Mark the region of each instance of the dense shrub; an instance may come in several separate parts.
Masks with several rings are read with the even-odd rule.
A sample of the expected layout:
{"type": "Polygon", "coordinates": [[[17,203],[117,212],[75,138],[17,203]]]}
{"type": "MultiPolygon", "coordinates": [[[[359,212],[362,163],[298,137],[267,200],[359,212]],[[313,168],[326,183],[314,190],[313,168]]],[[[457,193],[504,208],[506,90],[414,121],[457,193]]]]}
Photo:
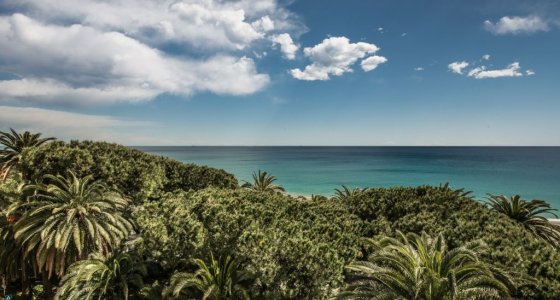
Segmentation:
{"type": "Polygon", "coordinates": [[[80,142],[74,141],[68,143],[57,141],[36,148],[24,150],[21,169],[25,179],[32,180],[40,180],[44,174],[66,174],[67,170],[73,170],[78,176],[93,175],[95,179],[101,179],[111,186],[123,192],[137,201],[144,199],[155,199],[166,192],[178,190],[196,190],[211,186],[223,188],[235,188],[238,184],[234,176],[221,170],[190,164],[184,164],[167,158],[151,155],[120,145],[101,142],[84,141],[80,142]]]}
{"type": "MultiPolygon", "coordinates": [[[[433,236],[443,233],[452,249],[475,240],[483,240],[492,249],[481,259],[510,271],[520,280],[530,278],[533,284],[523,286],[515,297],[525,299],[560,299],[560,256],[557,250],[533,235],[522,226],[504,215],[494,212],[461,192],[444,187],[410,187],[382,188],[359,190],[336,200],[316,196],[312,201],[271,192],[259,192],[239,189],[237,180],[225,171],[183,163],[114,144],[87,141],[66,143],[58,141],[25,150],[19,168],[23,180],[14,174],[0,188],[0,192],[13,192],[22,181],[38,181],[46,174],[65,174],[71,169],[79,176],[93,175],[134,200],[131,212],[140,237],[148,271],[147,283],[153,287],[145,292],[159,294],[167,283],[171,275],[178,271],[193,271],[192,258],[208,258],[211,252],[216,256],[233,255],[256,279],[250,289],[256,299],[322,299],[335,295],[344,284],[344,268],[350,261],[367,256],[371,250],[361,244],[361,237],[395,236],[396,231],[426,233],[433,236]]],[[[7,223],[6,209],[11,198],[0,193],[1,222],[7,223]]],[[[18,266],[6,264],[6,258],[13,258],[12,254],[4,256],[1,273],[12,273],[18,266]]],[[[4,239],[2,247],[7,248],[11,239],[4,239]]]]}
{"type": "Polygon", "coordinates": [[[328,200],[322,202],[302,201],[283,195],[268,193],[257,193],[240,189],[231,190],[206,189],[197,192],[169,194],[163,197],[158,204],[148,203],[137,208],[134,214],[142,234],[146,240],[146,254],[166,267],[176,266],[192,257],[207,257],[211,250],[216,256],[231,254],[245,262],[249,272],[253,273],[257,279],[251,290],[256,297],[277,298],[317,299],[326,297],[342,284],[344,266],[356,256],[360,228],[358,219],[349,213],[342,203],[328,200]]]}
{"type": "Polygon", "coordinates": [[[185,192],[179,192],[177,193],[170,193],[164,196],[157,202],[148,202],[135,208],[133,215],[142,237],[144,251],[150,260],[156,261],[161,267],[168,271],[184,268],[188,265],[190,258],[197,257],[202,249],[204,244],[205,232],[203,225],[193,213],[193,209],[192,202],[186,201],[189,194],[185,192]]]}
{"type": "Polygon", "coordinates": [[[560,295],[560,257],[557,251],[546,243],[536,238],[520,225],[509,219],[504,215],[493,212],[480,203],[446,187],[441,188],[424,186],[409,188],[402,187],[386,189],[380,188],[370,189],[356,197],[349,199],[347,203],[349,210],[361,218],[365,223],[365,235],[372,236],[385,234],[394,235],[396,230],[419,233],[423,231],[431,235],[442,233],[448,240],[452,248],[463,245],[467,242],[479,239],[487,243],[491,250],[484,259],[491,263],[500,265],[518,274],[518,278],[529,277],[537,279],[537,286],[528,286],[521,289],[520,293],[523,298],[546,299],[557,299],[560,295]]]}

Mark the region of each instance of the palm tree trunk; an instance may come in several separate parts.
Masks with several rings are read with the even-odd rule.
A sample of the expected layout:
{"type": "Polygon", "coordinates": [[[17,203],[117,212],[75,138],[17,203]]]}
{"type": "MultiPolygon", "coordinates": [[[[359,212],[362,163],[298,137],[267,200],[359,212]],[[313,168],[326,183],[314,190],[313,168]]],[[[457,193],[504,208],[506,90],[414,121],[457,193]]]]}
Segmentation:
{"type": "Polygon", "coordinates": [[[53,299],[53,297],[52,284],[46,271],[44,271],[40,274],[42,274],[42,280],[44,291],[44,296],[45,300],[49,300],[53,299]]]}
{"type": "Polygon", "coordinates": [[[6,295],[7,282],[7,279],[5,275],[3,274],[1,275],[2,283],[2,287],[3,291],[2,296],[4,299],[6,295]]]}
{"type": "Polygon", "coordinates": [[[26,262],[24,257],[22,257],[21,260],[21,286],[22,298],[25,299],[30,299],[30,284],[28,279],[26,270],[27,268],[26,262]]]}

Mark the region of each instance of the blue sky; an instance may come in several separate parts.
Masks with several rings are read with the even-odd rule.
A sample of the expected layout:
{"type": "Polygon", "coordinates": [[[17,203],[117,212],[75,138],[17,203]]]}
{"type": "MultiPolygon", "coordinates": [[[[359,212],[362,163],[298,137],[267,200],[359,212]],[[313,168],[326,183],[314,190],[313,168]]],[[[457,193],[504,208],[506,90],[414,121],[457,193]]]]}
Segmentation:
{"type": "Polygon", "coordinates": [[[91,0],[0,0],[0,127],[37,130],[65,139],[101,139],[132,145],[560,145],[560,80],[560,3],[556,1],[391,1],[246,0],[240,1],[201,0],[134,0],[97,1],[91,0]]]}

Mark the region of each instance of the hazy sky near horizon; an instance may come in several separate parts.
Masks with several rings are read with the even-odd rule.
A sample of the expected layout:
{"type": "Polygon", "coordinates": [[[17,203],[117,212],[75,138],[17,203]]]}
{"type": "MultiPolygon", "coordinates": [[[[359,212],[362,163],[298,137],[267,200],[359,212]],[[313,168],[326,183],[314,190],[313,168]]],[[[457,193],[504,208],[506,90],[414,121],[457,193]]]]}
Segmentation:
{"type": "Polygon", "coordinates": [[[310,0],[41,0],[0,0],[0,131],[9,127],[39,131],[65,139],[100,139],[132,145],[560,145],[560,2],[553,0],[480,0],[475,1],[361,0],[328,1],[310,0]]]}

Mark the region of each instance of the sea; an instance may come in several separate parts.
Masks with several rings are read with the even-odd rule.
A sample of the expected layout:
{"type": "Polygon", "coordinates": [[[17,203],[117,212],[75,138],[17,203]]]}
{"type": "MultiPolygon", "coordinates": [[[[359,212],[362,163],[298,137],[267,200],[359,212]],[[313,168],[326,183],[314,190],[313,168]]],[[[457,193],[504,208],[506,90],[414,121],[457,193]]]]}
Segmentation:
{"type": "Polygon", "coordinates": [[[251,181],[252,173],[259,170],[266,171],[277,178],[276,183],[283,186],[289,194],[306,195],[319,194],[329,196],[334,194],[334,189],[345,185],[349,187],[387,187],[449,184],[453,188],[462,188],[473,193],[477,199],[483,201],[488,193],[509,195],[518,194],[525,199],[542,199],[550,203],[553,208],[560,209],[560,147],[310,147],[306,146],[264,147],[170,146],[144,146],[135,148],[148,153],[168,157],[182,162],[208,166],[225,170],[235,175],[240,182],[251,181]]]}

